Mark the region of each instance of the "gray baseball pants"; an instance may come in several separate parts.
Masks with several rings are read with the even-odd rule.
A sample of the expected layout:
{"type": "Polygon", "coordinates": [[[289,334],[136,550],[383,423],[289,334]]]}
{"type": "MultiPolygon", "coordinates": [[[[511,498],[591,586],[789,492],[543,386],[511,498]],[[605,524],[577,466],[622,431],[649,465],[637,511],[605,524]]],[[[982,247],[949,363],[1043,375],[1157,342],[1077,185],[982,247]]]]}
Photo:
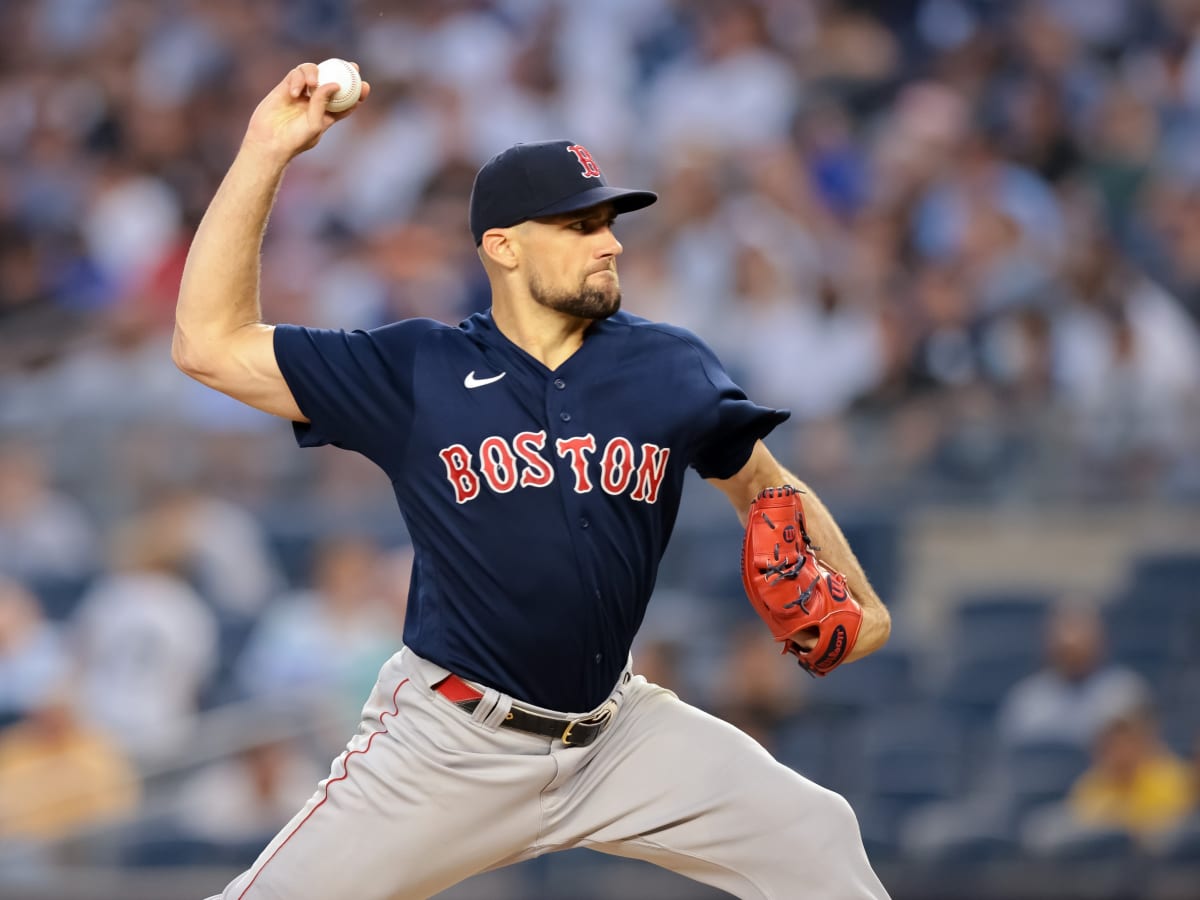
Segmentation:
{"type": "Polygon", "coordinates": [[[307,804],[277,835],[252,866],[225,889],[220,900],[414,900],[429,897],[473,875],[553,851],[579,847],[648,861],[740,897],[764,900],[885,900],[886,892],[868,862],[855,815],[845,799],[779,764],[752,738],[639,676],[623,677],[609,699],[617,714],[590,747],[567,747],[560,741],[501,727],[514,699],[479,685],[484,697],[470,715],[433,689],[449,672],[403,648],[385,664],[363,712],[362,725],[307,804]]]}

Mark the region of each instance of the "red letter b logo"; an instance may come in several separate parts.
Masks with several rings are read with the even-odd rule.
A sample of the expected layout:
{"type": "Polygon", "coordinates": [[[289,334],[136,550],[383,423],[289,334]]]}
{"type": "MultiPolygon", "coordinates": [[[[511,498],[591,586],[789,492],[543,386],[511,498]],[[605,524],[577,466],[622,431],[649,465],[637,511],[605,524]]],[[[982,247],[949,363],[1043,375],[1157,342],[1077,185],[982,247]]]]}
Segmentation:
{"type": "Polygon", "coordinates": [[[582,167],[584,177],[599,177],[601,174],[601,170],[595,162],[588,150],[581,145],[576,144],[565,148],[574,154],[577,158],[582,167]]]}

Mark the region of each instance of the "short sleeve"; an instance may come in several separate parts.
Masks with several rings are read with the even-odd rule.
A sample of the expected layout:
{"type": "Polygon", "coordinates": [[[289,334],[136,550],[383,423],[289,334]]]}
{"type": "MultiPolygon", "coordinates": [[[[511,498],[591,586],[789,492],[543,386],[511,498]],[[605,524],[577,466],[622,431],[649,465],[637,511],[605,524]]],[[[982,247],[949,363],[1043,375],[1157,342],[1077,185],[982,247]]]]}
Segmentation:
{"type": "Polygon", "coordinates": [[[749,400],[744,392],[729,376],[713,352],[701,341],[693,336],[691,341],[699,354],[701,365],[715,393],[715,415],[710,418],[712,425],[698,440],[691,464],[703,478],[725,479],[734,476],[747,462],[757,441],[764,438],[791,416],[789,411],[760,406],[749,400]]]}
{"type": "Polygon", "coordinates": [[[299,445],[306,447],[328,444],[359,451],[373,458],[375,449],[391,445],[408,433],[413,407],[413,362],[420,339],[442,324],[416,318],[369,331],[324,330],[288,325],[277,326],[273,337],[277,362],[299,408],[310,422],[293,424],[299,445]]]}

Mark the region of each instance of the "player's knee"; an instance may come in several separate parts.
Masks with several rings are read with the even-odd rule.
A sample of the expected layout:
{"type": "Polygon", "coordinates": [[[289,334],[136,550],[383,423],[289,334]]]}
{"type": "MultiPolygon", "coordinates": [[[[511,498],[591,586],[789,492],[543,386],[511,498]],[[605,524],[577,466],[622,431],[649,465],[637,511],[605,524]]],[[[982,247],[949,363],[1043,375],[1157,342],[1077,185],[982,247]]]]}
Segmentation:
{"type": "Polygon", "coordinates": [[[856,813],[850,803],[841,795],[833,791],[826,790],[825,808],[824,815],[830,827],[830,832],[837,835],[839,840],[844,840],[852,837],[856,840],[860,840],[860,829],[856,813]]]}
{"type": "Polygon", "coordinates": [[[803,805],[797,807],[805,813],[794,817],[791,826],[804,834],[804,840],[811,844],[814,838],[835,848],[862,841],[857,816],[851,805],[841,794],[818,785],[809,783],[808,789],[804,792],[803,805]]]}

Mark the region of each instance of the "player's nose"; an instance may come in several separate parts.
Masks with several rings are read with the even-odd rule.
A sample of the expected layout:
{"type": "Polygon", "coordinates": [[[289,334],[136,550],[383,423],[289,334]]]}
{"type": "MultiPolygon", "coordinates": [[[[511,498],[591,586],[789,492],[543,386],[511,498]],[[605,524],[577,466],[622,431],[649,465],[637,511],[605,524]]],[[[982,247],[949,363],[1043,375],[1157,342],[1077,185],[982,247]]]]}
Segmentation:
{"type": "Polygon", "coordinates": [[[617,238],[611,227],[605,227],[602,231],[600,235],[602,239],[597,254],[599,258],[614,257],[620,255],[623,251],[623,246],[617,238]]]}

